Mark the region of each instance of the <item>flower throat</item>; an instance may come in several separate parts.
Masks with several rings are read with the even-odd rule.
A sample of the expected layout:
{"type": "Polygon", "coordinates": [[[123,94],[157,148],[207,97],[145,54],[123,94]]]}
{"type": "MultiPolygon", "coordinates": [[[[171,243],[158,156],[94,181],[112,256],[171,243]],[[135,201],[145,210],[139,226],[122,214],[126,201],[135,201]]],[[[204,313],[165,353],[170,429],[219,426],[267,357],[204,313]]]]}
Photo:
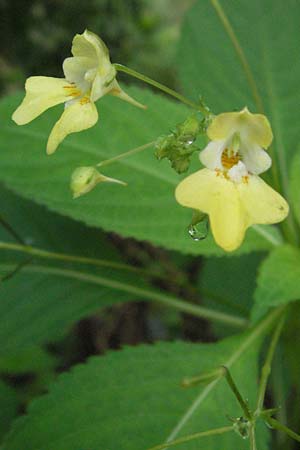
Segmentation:
{"type": "Polygon", "coordinates": [[[227,147],[223,152],[221,158],[221,163],[225,170],[229,170],[241,160],[239,153],[234,153],[230,150],[227,147]]]}

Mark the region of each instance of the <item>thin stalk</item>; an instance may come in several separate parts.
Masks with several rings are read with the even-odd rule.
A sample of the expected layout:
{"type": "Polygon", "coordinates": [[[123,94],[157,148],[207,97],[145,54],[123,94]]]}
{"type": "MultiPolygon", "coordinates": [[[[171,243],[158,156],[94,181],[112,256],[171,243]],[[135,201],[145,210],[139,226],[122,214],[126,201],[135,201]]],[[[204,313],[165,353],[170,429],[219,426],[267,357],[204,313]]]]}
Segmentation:
{"type": "Polygon", "coordinates": [[[226,366],[223,366],[223,373],[232,391],[240,405],[243,411],[246,418],[250,421],[252,420],[252,415],[249,409],[247,404],[244,400],[237,387],[230,373],[230,372],[226,366]]]}
{"type": "Polygon", "coordinates": [[[199,103],[199,105],[187,99],[182,95],[172,89],[134,70],[120,64],[113,64],[117,71],[123,72],[140,80],[160,90],[173,97],[192,108],[196,110],[201,112],[205,116],[211,115],[210,114],[209,110],[204,106],[199,103]]]}
{"type": "Polygon", "coordinates": [[[215,370],[201,374],[197,376],[184,378],[181,383],[181,386],[186,388],[196,386],[194,385],[202,384],[202,383],[206,384],[214,380],[223,376],[224,376],[224,368],[222,367],[215,370]]]}
{"type": "Polygon", "coordinates": [[[163,444],[152,447],[147,450],[161,450],[174,446],[181,444],[204,437],[212,436],[216,435],[220,435],[228,432],[233,431],[233,426],[226,426],[228,427],[224,427],[210,430],[193,434],[188,436],[183,437],[168,443],[163,444]]]}
{"type": "Polygon", "coordinates": [[[271,366],[274,355],[279,338],[284,324],[285,318],[285,314],[284,312],[278,323],[274,331],[267,354],[265,362],[262,368],[261,376],[258,393],[257,405],[255,415],[260,415],[262,410],[266,392],[268,380],[271,372],[271,366]]]}
{"type": "Polygon", "coordinates": [[[141,146],[137,147],[118,155],[114,157],[103,161],[97,164],[98,168],[100,165],[101,167],[109,165],[128,156],[138,153],[146,149],[155,145],[156,143],[156,141],[151,141],[153,142],[150,142],[141,146]]]}
{"type": "MultiPolygon", "coordinates": [[[[273,362],[272,375],[272,392],[274,404],[279,406],[274,411],[269,413],[270,416],[276,414],[278,420],[282,423],[287,423],[287,408],[285,392],[285,387],[286,367],[282,366],[283,356],[283,352],[282,345],[279,343],[277,346],[277,350],[274,356],[273,362]]],[[[285,435],[281,432],[278,431],[276,438],[276,442],[278,443],[278,448],[283,448],[285,440],[285,435]]],[[[298,400],[294,398],[295,405],[300,405],[298,400]]],[[[267,411],[263,411],[263,414],[269,412],[267,411]]]]}
{"type": "Polygon", "coordinates": [[[0,217],[0,225],[2,225],[4,229],[6,229],[11,236],[18,242],[21,244],[24,244],[24,242],[22,238],[10,224],[1,216],[0,217]]]}
{"type": "Polygon", "coordinates": [[[257,450],[256,442],[255,429],[254,425],[252,425],[250,429],[249,439],[250,443],[250,450],[257,450]]]}
{"type": "Polygon", "coordinates": [[[218,0],[210,0],[212,5],[219,17],[230,39],[239,58],[244,71],[246,76],[246,78],[252,92],[258,111],[263,113],[264,111],[263,103],[258,90],[255,79],[252,72],[244,52],[234,31],[221,5],[218,0]]]}
{"type": "MultiPolygon", "coordinates": [[[[103,286],[120,291],[129,293],[140,298],[158,302],[169,307],[176,309],[179,311],[193,315],[204,319],[211,320],[240,328],[245,328],[249,322],[246,319],[227,314],[196,305],[182,300],[174,296],[169,295],[156,291],[150,289],[140,288],[128,283],[121,282],[101,276],[88,274],[74,270],[57,268],[53,267],[32,265],[23,268],[23,272],[31,272],[42,273],[69,278],[85,282],[103,286]]],[[[0,270],[10,270],[15,266],[4,264],[0,266],[0,270]]]]}
{"type": "Polygon", "coordinates": [[[63,253],[52,252],[44,250],[30,246],[22,244],[17,244],[4,242],[0,241],[0,249],[2,249],[24,253],[41,258],[46,259],[60,260],[60,261],[86,264],[101,267],[106,267],[118,270],[123,270],[142,274],[148,276],[158,277],[161,275],[156,272],[151,272],[131,265],[119,263],[112,261],[100,259],[67,254],[63,253]]]}
{"type": "Polygon", "coordinates": [[[275,419],[270,417],[266,418],[265,419],[270,426],[275,429],[281,431],[285,433],[290,437],[298,442],[300,442],[300,435],[296,433],[292,430],[275,419]]]}
{"type": "MultiPolygon", "coordinates": [[[[273,323],[282,313],[285,308],[281,306],[273,310],[248,333],[246,337],[232,354],[230,358],[223,364],[228,368],[232,367],[236,362],[254,342],[257,339],[266,332],[273,323]]],[[[198,409],[199,407],[217,385],[221,378],[221,377],[209,383],[196,398],[191,405],[186,411],[169,435],[166,442],[172,441],[179,433],[198,409]]]]}

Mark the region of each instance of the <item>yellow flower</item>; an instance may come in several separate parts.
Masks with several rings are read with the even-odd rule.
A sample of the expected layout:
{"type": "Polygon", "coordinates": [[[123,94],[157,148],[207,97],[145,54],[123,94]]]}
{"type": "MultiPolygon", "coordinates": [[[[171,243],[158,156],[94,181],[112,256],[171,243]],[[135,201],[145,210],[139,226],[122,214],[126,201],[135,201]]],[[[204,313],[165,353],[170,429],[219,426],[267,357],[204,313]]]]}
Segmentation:
{"type": "Polygon", "coordinates": [[[273,137],[270,125],[266,117],[260,114],[251,114],[246,108],[240,112],[224,113],[215,117],[208,128],[207,133],[211,141],[200,154],[200,159],[205,168],[185,178],[177,187],[175,195],[177,200],[181,205],[201,211],[209,215],[212,232],[215,240],[220,247],[227,251],[232,251],[239,247],[243,241],[247,228],[255,224],[273,224],[284,220],[288,214],[289,208],[285,199],[261,179],[258,175],[268,169],[271,165],[271,159],[265,150],[271,144],[273,137]]]}
{"type": "Polygon", "coordinates": [[[36,76],[28,78],[25,85],[26,95],[22,103],[13,114],[12,118],[19,126],[30,122],[49,108],[61,103],[65,103],[65,109],[61,117],[52,130],[47,143],[47,153],[52,154],[65,137],[70,133],[82,131],[95,125],[98,120],[98,114],[95,102],[107,93],[112,94],[139,107],[144,108],[144,106],[134,100],[123,91],[116,80],[116,70],[110,61],[108,50],[103,41],[92,32],[85,30],[83,34],[78,34],[74,37],[71,50],[73,57],[66,58],[63,63],[64,78],[59,78],[36,76]]]}

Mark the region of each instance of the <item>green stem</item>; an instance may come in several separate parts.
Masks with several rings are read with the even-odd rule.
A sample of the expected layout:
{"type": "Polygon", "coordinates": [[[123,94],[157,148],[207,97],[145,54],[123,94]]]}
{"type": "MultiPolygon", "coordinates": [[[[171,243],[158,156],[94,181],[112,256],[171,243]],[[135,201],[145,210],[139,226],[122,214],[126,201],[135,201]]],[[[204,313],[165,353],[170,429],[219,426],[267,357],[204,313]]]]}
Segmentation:
{"type": "MultiPolygon", "coordinates": [[[[277,346],[277,350],[274,356],[273,362],[272,375],[272,392],[273,400],[275,405],[281,405],[279,407],[269,413],[270,416],[276,414],[278,420],[282,423],[287,423],[287,406],[285,401],[286,397],[285,387],[286,385],[285,381],[287,368],[281,364],[284,359],[283,348],[280,342],[277,346]]],[[[285,435],[281,432],[278,432],[276,438],[278,444],[278,448],[283,448],[285,439],[285,435]]],[[[297,399],[294,398],[294,402],[298,405],[297,399]]]]}
{"type": "Polygon", "coordinates": [[[254,98],[258,111],[263,113],[264,109],[262,101],[251,69],[244,52],[232,27],[223,9],[218,0],[210,0],[212,5],[217,13],[228,35],[231,40],[245,73],[246,77],[254,98]]]}
{"type": "Polygon", "coordinates": [[[100,259],[67,254],[63,253],[52,252],[44,250],[30,246],[22,244],[7,243],[0,241],[0,249],[15,251],[27,254],[45,259],[49,259],[58,260],[66,262],[72,262],[86,264],[101,267],[106,267],[118,270],[124,270],[132,272],[138,273],[149,276],[158,277],[161,275],[156,272],[150,272],[130,265],[119,263],[112,261],[100,259]]]}
{"type": "Polygon", "coordinates": [[[140,80],[164,92],[173,97],[192,108],[196,110],[201,112],[205,116],[211,115],[210,114],[209,110],[203,105],[195,103],[187,99],[182,95],[162,84],[134,70],[120,64],[113,64],[117,71],[123,72],[140,80]]]}
{"type": "Polygon", "coordinates": [[[275,429],[281,431],[285,433],[290,437],[297,441],[298,442],[300,442],[300,435],[294,432],[294,431],[282,424],[278,421],[276,419],[269,417],[265,418],[265,419],[270,426],[275,429]]]}
{"type": "MultiPolygon", "coordinates": [[[[120,291],[129,293],[139,298],[157,302],[176,309],[182,312],[190,314],[204,319],[211,320],[240,328],[245,328],[249,322],[246,319],[206,308],[179,299],[179,298],[156,291],[144,288],[140,288],[128,283],[119,282],[119,281],[107,278],[101,276],[88,274],[73,270],[56,268],[52,267],[31,265],[23,268],[23,272],[31,272],[42,273],[74,279],[85,282],[103,286],[120,291]]],[[[0,265],[0,270],[10,270],[16,266],[10,265],[4,265],[0,265]]]]}
{"type": "Polygon", "coordinates": [[[257,450],[256,442],[255,429],[254,425],[252,423],[252,425],[250,429],[250,433],[249,437],[250,443],[250,450],[257,450]]]}
{"type": "Polygon", "coordinates": [[[162,450],[170,447],[189,442],[190,441],[204,437],[219,435],[232,431],[233,431],[233,426],[227,426],[225,427],[219,428],[206,431],[197,433],[187,436],[178,439],[171,442],[159,445],[158,445],[147,450],[162,450]]]}
{"type": "Polygon", "coordinates": [[[230,372],[226,366],[222,366],[224,371],[223,372],[228,383],[231,389],[239,403],[243,411],[246,418],[250,421],[252,421],[252,415],[249,409],[247,404],[242,397],[230,373],[230,372]]]}
{"type": "MultiPolygon", "coordinates": [[[[100,259],[62,253],[52,252],[21,244],[9,243],[0,241],[0,249],[20,252],[44,259],[49,259],[73,263],[78,263],[96,266],[97,267],[105,267],[117,270],[122,270],[140,274],[149,278],[165,278],[162,274],[158,272],[138,268],[134,266],[107,260],[100,259]]],[[[241,317],[217,312],[219,318],[222,322],[222,317],[225,318],[225,323],[230,323],[234,326],[242,328],[247,326],[247,320],[241,317]]],[[[196,304],[194,308],[200,308],[196,304]]],[[[206,311],[206,307],[202,309],[206,311]]]]}
{"type": "Polygon", "coordinates": [[[204,383],[205,384],[211,382],[220,377],[224,376],[224,368],[222,367],[209,372],[206,372],[197,376],[191,377],[187,377],[182,380],[181,385],[183,387],[191,387],[200,384],[204,383]]]}
{"type": "MultiPolygon", "coordinates": [[[[246,337],[237,348],[228,360],[224,364],[227,368],[231,368],[236,362],[245,352],[253,343],[253,342],[266,332],[273,323],[282,313],[285,308],[281,306],[273,310],[248,333],[246,337]]],[[[166,442],[172,441],[178,434],[187,423],[210,393],[217,385],[221,378],[218,378],[207,385],[190,406],[183,415],[168,437],[166,442]]]]}
{"type": "Polygon", "coordinates": [[[277,344],[284,324],[285,318],[285,314],[284,312],[276,327],[273,334],[267,354],[265,362],[262,368],[261,377],[258,394],[257,405],[255,413],[256,416],[259,416],[262,410],[269,376],[271,372],[271,366],[277,344]]]}
{"type": "Polygon", "coordinates": [[[151,141],[153,142],[150,142],[141,146],[134,148],[128,151],[118,155],[114,157],[103,161],[97,164],[98,168],[100,165],[101,167],[109,165],[128,156],[138,153],[146,149],[155,145],[156,143],[156,141],[151,141]]]}

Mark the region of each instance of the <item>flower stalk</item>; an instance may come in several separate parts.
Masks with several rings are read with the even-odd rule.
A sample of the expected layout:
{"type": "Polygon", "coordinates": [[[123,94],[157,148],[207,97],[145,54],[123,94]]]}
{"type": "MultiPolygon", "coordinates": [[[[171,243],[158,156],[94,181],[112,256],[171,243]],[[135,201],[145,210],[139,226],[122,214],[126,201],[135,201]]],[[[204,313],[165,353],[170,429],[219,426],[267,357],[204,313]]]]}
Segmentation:
{"type": "Polygon", "coordinates": [[[114,64],[115,69],[119,72],[123,72],[148,84],[175,98],[181,102],[194,109],[202,113],[206,117],[211,114],[208,108],[202,102],[196,103],[191,101],[172,89],[132,69],[120,64],[114,64]]]}

